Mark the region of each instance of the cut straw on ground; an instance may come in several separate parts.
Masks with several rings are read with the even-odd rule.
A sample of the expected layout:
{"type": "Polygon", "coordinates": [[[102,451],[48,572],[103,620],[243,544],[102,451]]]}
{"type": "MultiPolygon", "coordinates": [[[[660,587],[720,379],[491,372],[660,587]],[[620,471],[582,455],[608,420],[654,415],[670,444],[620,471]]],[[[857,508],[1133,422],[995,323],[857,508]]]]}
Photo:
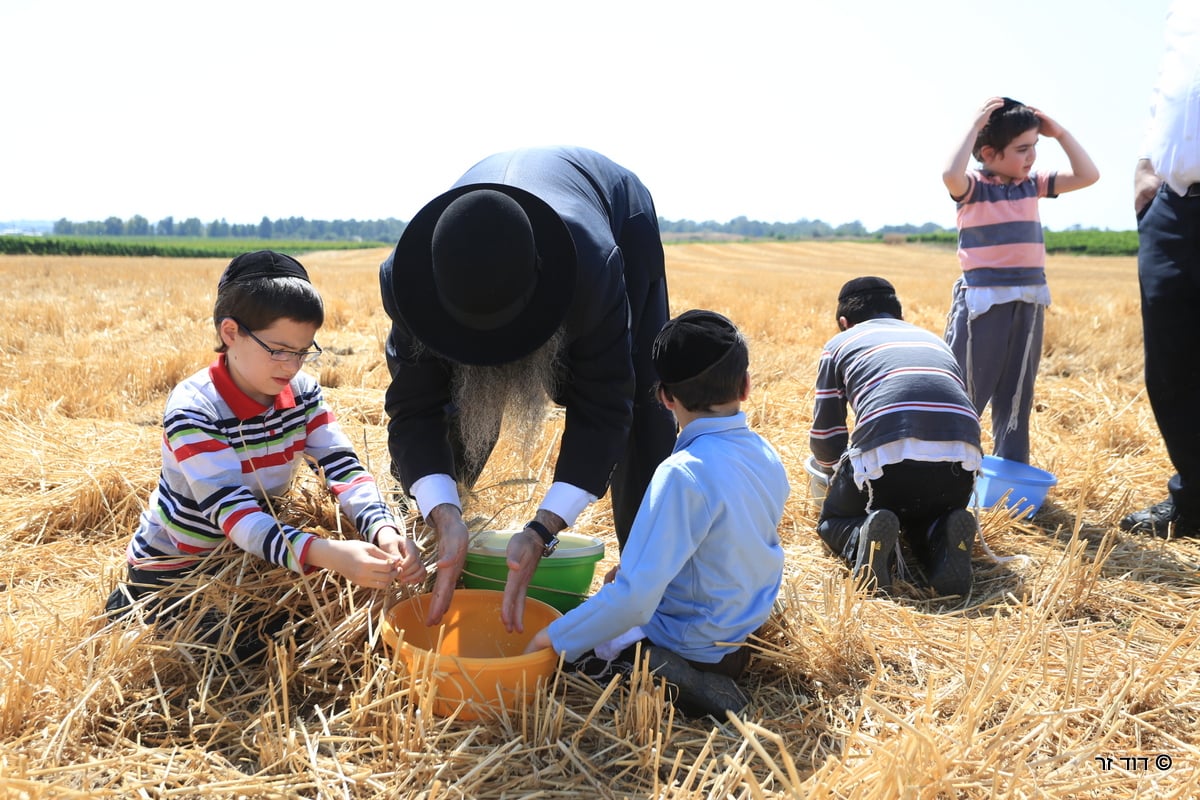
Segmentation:
{"type": "MultiPolygon", "coordinates": [[[[1192,798],[1200,795],[1200,545],[1124,534],[1116,526],[1123,514],[1162,499],[1171,471],[1142,384],[1136,270],[1132,259],[1052,258],[1047,268],[1053,293],[1033,416],[1033,461],[1060,480],[1034,520],[1015,520],[1002,509],[983,510],[974,586],[967,597],[939,598],[905,580],[887,597],[868,596],[819,542],[804,469],[817,357],[832,333],[836,288],[856,274],[884,275],[897,286],[908,320],[940,333],[957,269],[952,250],[862,243],[677,245],[666,249],[673,312],[701,306],[728,314],[748,335],[754,389],[746,406],[749,422],[780,450],[794,485],[780,530],[787,558],[783,586],[770,618],[754,639],[746,713],[721,720],[687,718],[674,710],[661,683],[644,668],[600,684],[575,674],[559,674],[528,704],[476,722],[431,714],[430,682],[384,647],[379,625],[389,605],[412,598],[411,590],[366,591],[324,572],[304,577],[272,568],[230,546],[211,558],[209,573],[171,588],[177,622],[171,627],[104,620],[103,602],[123,570],[123,550],[158,476],[162,405],[171,386],[212,359],[211,300],[223,261],[0,257],[0,272],[16,312],[0,326],[0,418],[7,444],[0,455],[0,591],[6,613],[0,635],[0,783],[9,797],[286,798],[758,798],[1192,798]],[[290,614],[278,643],[256,664],[235,663],[237,640],[282,611],[290,614]],[[204,642],[214,614],[230,626],[204,642]]],[[[399,507],[399,494],[388,473],[382,344],[389,325],[378,301],[378,252],[309,255],[304,263],[335,314],[320,335],[327,354],[318,368],[327,396],[365,461],[399,507]]],[[[465,505],[472,530],[513,527],[532,515],[551,478],[564,417],[552,412],[530,453],[503,442],[465,505]]],[[[281,519],[334,536],[354,535],[323,488],[308,480],[275,508],[281,519]]],[[[589,506],[574,529],[608,542],[597,576],[617,562],[607,499],[589,506]]],[[[427,529],[411,511],[405,518],[432,566],[436,549],[427,529]]]]}

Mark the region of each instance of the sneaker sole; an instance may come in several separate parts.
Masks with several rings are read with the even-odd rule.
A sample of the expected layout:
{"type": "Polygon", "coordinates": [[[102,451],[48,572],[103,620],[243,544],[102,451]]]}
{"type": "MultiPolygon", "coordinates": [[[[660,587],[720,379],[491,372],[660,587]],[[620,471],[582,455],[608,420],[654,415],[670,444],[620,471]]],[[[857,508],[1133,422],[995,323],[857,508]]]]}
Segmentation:
{"type": "Polygon", "coordinates": [[[885,591],[891,588],[890,559],[898,540],[900,525],[898,517],[892,511],[880,510],[869,515],[859,532],[859,544],[853,572],[859,581],[876,590],[885,591]]]}
{"type": "Polygon", "coordinates": [[[954,595],[965,596],[970,590],[973,580],[971,557],[974,541],[978,528],[975,518],[968,510],[958,510],[951,513],[946,523],[945,554],[937,569],[933,570],[930,576],[930,584],[938,594],[943,596],[954,595]]]}

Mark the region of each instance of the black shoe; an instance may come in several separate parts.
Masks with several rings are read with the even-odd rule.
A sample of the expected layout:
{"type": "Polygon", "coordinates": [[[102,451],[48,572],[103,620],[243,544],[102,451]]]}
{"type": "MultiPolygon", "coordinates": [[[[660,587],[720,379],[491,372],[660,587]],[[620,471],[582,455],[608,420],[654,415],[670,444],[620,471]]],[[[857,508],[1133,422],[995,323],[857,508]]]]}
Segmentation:
{"type": "Polygon", "coordinates": [[[934,524],[930,539],[930,564],[928,577],[930,584],[939,596],[964,596],[970,591],[973,576],[971,558],[977,526],[976,520],[972,513],[964,509],[955,509],[942,516],[934,524]]]}
{"type": "Polygon", "coordinates": [[[594,651],[590,650],[573,662],[568,662],[563,666],[567,669],[583,675],[598,683],[607,683],[615,674],[629,674],[633,669],[632,660],[626,658],[627,651],[622,652],[613,661],[608,661],[596,655],[594,651]]]}
{"type": "Polygon", "coordinates": [[[856,557],[853,566],[853,574],[866,586],[882,591],[890,590],[891,582],[890,562],[896,546],[900,529],[900,522],[895,513],[885,509],[880,509],[869,514],[859,530],[856,557]]]}
{"type": "Polygon", "coordinates": [[[673,704],[688,716],[696,717],[710,715],[722,722],[726,720],[726,711],[740,712],[750,703],[747,697],[731,676],[699,670],[678,654],[659,647],[648,647],[647,652],[648,665],[655,675],[662,678],[675,689],[675,696],[671,698],[673,704]]]}
{"type": "Polygon", "coordinates": [[[1178,537],[1193,537],[1200,536],[1200,523],[1182,516],[1170,498],[1145,509],[1131,513],[1120,521],[1120,529],[1134,533],[1150,534],[1165,538],[1171,535],[1178,537]]]}

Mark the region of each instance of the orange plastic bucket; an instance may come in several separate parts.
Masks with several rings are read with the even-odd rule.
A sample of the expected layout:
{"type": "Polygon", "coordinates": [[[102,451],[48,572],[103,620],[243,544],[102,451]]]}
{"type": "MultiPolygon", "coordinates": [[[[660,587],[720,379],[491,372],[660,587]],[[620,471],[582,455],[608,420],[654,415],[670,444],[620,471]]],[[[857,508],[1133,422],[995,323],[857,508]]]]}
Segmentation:
{"type": "Polygon", "coordinates": [[[427,594],[397,603],[385,615],[381,632],[386,645],[400,656],[417,685],[417,699],[433,696],[432,713],[447,717],[462,706],[459,717],[469,721],[525,704],[536,689],[539,679],[549,679],[558,665],[558,655],[550,648],[524,655],[523,650],[536,633],[562,614],[556,609],[531,597],[526,600],[524,615],[524,633],[507,633],[499,617],[503,592],[478,589],[457,589],[440,625],[429,627],[423,623],[430,599],[427,594]]]}

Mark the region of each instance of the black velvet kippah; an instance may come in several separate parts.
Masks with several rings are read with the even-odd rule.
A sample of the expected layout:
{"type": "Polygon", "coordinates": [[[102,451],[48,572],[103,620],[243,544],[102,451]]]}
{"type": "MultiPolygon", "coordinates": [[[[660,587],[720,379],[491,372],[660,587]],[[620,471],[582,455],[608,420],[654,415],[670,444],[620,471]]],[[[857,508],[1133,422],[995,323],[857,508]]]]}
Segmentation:
{"type": "Polygon", "coordinates": [[[895,294],[895,290],[892,284],[883,278],[871,276],[866,276],[853,279],[844,284],[838,295],[838,301],[841,302],[852,296],[871,294],[895,294]]]}
{"type": "Polygon", "coordinates": [[[740,334],[732,322],[721,314],[705,310],[689,310],[666,323],[657,336],[652,347],[651,357],[661,383],[669,385],[681,383],[696,377],[724,358],[740,340],[740,334]]]}
{"type": "Polygon", "coordinates": [[[238,255],[229,264],[223,273],[218,284],[218,290],[229,284],[264,278],[296,277],[310,283],[309,277],[305,269],[296,259],[284,254],[268,250],[261,250],[238,255]]]}

